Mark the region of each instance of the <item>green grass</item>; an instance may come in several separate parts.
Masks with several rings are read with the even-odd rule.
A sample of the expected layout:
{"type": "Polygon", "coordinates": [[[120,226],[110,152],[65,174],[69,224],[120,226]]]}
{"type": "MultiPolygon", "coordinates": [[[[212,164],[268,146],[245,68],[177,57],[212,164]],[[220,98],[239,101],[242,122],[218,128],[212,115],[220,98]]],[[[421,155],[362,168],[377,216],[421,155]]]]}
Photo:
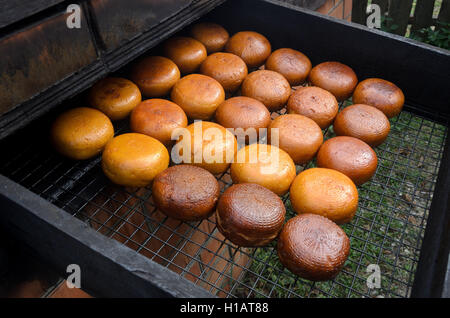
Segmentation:
{"type": "MultiPolygon", "coordinates": [[[[416,268],[427,215],[430,205],[442,149],[446,136],[446,127],[424,119],[404,111],[396,118],[391,119],[391,131],[387,141],[376,149],[379,162],[376,174],[371,181],[359,187],[359,207],[354,219],[342,227],[351,240],[351,249],[349,257],[342,272],[332,281],[314,283],[295,276],[281,265],[276,252],[275,243],[268,247],[255,249],[254,259],[240,286],[235,291],[237,296],[248,297],[299,297],[407,297],[414,278],[413,274],[416,268]],[[381,289],[369,289],[366,282],[368,275],[365,270],[369,264],[379,264],[381,271],[381,289]]],[[[295,215],[287,197],[286,206],[288,219],[295,215]]],[[[335,136],[331,127],[325,135],[326,139],[335,136]]],[[[306,168],[315,166],[313,161],[306,168]]]]}

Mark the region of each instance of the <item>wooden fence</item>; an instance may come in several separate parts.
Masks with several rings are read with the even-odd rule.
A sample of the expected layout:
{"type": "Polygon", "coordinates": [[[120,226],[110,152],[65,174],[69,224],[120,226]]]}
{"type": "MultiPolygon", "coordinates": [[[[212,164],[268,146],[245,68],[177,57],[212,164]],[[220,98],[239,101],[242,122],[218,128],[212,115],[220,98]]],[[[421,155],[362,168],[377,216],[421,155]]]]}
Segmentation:
{"type": "MultiPolygon", "coordinates": [[[[380,6],[382,15],[386,16],[386,28],[392,33],[401,35],[405,35],[408,25],[411,25],[411,30],[413,31],[435,25],[437,21],[450,23],[450,0],[442,0],[441,7],[437,19],[433,19],[433,14],[435,6],[439,0],[416,0],[416,3],[413,16],[411,16],[411,12],[414,0],[372,0],[371,4],[377,4],[380,6]]],[[[352,21],[358,23],[365,25],[367,17],[366,10],[368,4],[368,0],[353,0],[352,13],[352,21]]]]}

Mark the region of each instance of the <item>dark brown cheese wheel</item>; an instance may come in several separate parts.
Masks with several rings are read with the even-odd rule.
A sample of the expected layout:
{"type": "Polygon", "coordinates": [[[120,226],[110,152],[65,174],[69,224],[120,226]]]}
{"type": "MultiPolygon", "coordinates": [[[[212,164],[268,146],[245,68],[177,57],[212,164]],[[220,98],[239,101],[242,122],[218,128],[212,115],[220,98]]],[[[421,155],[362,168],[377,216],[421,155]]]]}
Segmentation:
{"type": "Polygon", "coordinates": [[[366,143],[356,138],[347,136],[338,136],[328,140],[321,146],[317,155],[317,163],[318,167],[333,169],[341,172],[348,176],[356,185],[360,185],[370,180],[376,171],[378,161],[375,151],[366,143]]]}
{"type": "Polygon", "coordinates": [[[368,144],[372,147],[375,147],[384,142],[388,135],[390,130],[390,124],[388,119],[383,112],[372,106],[362,104],[350,105],[344,109],[337,115],[333,125],[334,131],[338,136],[351,136],[360,139],[368,144]]]}
{"type": "Polygon", "coordinates": [[[206,47],[208,55],[209,54],[216,52],[222,51],[229,38],[228,32],[221,26],[217,24],[213,23],[204,22],[202,23],[198,23],[193,26],[190,31],[191,36],[202,43],[206,47]]]}
{"type": "Polygon", "coordinates": [[[313,86],[318,86],[332,93],[338,101],[343,101],[351,96],[358,82],[355,72],[347,65],[337,62],[325,62],[314,66],[309,75],[309,80],[313,86]]]}
{"type": "Polygon", "coordinates": [[[275,71],[283,75],[287,79],[291,86],[296,86],[302,84],[307,78],[311,70],[312,65],[308,57],[302,53],[298,51],[288,48],[282,48],[273,52],[266,61],[265,68],[269,70],[275,71]]]}
{"type": "MultiPolygon", "coordinates": [[[[270,112],[268,110],[261,102],[255,99],[243,96],[238,96],[225,100],[217,109],[215,113],[215,120],[221,125],[226,128],[233,128],[236,136],[239,142],[249,141],[254,142],[258,140],[251,140],[260,137],[261,129],[267,128],[271,122],[270,112]]],[[[262,136],[266,134],[263,132],[262,136]]]]}
{"type": "Polygon", "coordinates": [[[152,187],[152,194],[153,200],[158,209],[169,216],[184,221],[196,221],[204,219],[211,215],[214,211],[219,197],[220,191],[218,182],[214,176],[209,172],[202,168],[190,165],[177,165],[169,168],[160,173],[154,180],[152,187]]]}
{"type": "Polygon", "coordinates": [[[200,73],[211,77],[217,80],[223,87],[226,92],[232,93],[238,89],[248,73],[247,67],[244,61],[239,57],[233,54],[219,52],[208,56],[202,64],[200,68],[200,73]]]}
{"type": "Polygon", "coordinates": [[[276,111],[282,108],[287,102],[291,93],[291,88],[287,80],[280,74],[276,72],[268,70],[259,70],[249,74],[245,79],[242,85],[242,95],[256,99],[263,103],[270,111],[276,111]]]}
{"type": "Polygon", "coordinates": [[[383,79],[371,78],[363,81],[358,84],[353,94],[353,104],[365,104],[373,106],[380,110],[389,118],[397,116],[401,111],[403,107],[405,98],[402,90],[392,83],[383,79]]]}
{"type": "Polygon", "coordinates": [[[177,65],[179,69],[182,74],[189,74],[197,71],[201,64],[207,57],[207,52],[205,47],[202,43],[197,40],[193,38],[187,37],[173,37],[165,42],[163,47],[165,56],[173,61],[177,65]]]}
{"type": "Polygon", "coordinates": [[[141,101],[141,93],[138,87],[131,81],[123,78],[109,77],[101,80],[92,87],[89,93],[89,102],[92,107],[96,108],[104,113],[112,120],[119,120],[127,117],[130,113],[141,101]]]}
{"type": "Polygon", "coordinates": [[[333,222],[319,215],[309,214],[303,214],[290,219],[283,228],[279,236],[277,249],[279,258],[282,264],[293,273],[303,278],[313,281],[324,281],[333,279],[343,267],[348,257],[350,249],[350,243],[349,239],[343,230],[333,222]]]}
{"type": "Polygon", "coordinates": [[[312,86],[308,87],[300,87],[291,95],[288,101],[287,106],[288,113],[293,114],[299,114],[310,118],[316,122],[321,129],[325,129],[331,125],[339,110],[339,106],[337,101],[333,94],[319,87],[312,86]]]}
{"type": "Polygon", "coordinates": [[[237,55],[242,58],[249,68],[259,67],[264,63],[271,53],[271,45],[267,38],[261,34],[256,32],[250,31],[243,31],[235,34],[230,38],[225,47],[225,51],[237,55]]]}
{"type": "Polygon", "coordinates": [[[131,78],[134,83],[136,83],[144,96],[149,98],[156,97],[161,97],[167,95],[175,84],[180,78],[180,72],[177,66],[174,62],[167,58],[159,56],[150,56],[143,59],[133,66],[131,73],[131,78]]]}
{"type": "Polygon", "coordinates": [[[273,192],[259,185],[251,183],[235,184],[228,188],[221,196],[217,207],[216,220],[218,229],[225,237],[238,246],[253,247],[262,246],[266,245],[276,238],[283,226],[286,212],[282,200],[273,192]]]}
{"type": "Polygon", "coordinates": [[[135,108],[131,114],[130,121],[130,127],[133,132],[141,133],[155,138],[166,146],[169,146],[175,142],[171,138],[174,131],[179,128],[183,128],[187,127],[187,117],[182,108],[170,101],[163,99],[150,99],[142,102],[135,108]]]}
{"type": "Polygon", "coordinates": [[[300,165],[308,162],[314,158],[323,141],[323,136],[322,131],[318,125],[311,119],[301,115],[295,114],[287,114],[279,116],[273,120],[269,127],[268,137],[271,144],[278,143],[278,147],[287,152],[296,164],[300,165]],[[273,130],[278,128],[278,141],[276,139],[273,130]]]}

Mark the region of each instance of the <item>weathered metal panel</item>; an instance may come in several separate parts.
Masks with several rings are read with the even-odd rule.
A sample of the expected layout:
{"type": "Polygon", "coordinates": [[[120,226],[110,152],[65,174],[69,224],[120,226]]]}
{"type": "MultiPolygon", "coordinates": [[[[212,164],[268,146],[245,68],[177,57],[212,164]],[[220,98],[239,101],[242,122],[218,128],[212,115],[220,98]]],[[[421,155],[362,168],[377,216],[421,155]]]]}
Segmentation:
{"type": "Polygon", "coordinates": [[[125,6],[122,0],[93,0],[88,3],[92,9],[97,25],[102,45],[104,50],[109,51],[113,50],[122,44],[139,35],[190,5],[193,0],[127,0],[125,6]]]}
{"type": "Polygon", "coordinates": [[[6,36],[0,40],[0,115],[41,92],[75,72],[92,63],[97,59],[96,51],[92,42],[85,19],[81,15],[81,28],[68,28],[65,21],[69,15],[64,11],[34,25],[27,28],[6,36]]]}

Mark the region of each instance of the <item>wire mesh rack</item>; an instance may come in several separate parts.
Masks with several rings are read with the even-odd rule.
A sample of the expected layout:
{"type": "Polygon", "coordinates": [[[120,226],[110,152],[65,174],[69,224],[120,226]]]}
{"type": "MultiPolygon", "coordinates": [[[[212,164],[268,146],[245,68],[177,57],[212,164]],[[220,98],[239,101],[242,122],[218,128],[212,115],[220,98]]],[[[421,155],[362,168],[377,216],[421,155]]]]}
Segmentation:
{"type": "MultiPolygon", "coordinates": [[[[359,188],[359,207],[354,219],[343,227],[351,242],[350,255],[342,271],[334,280],[325,282],[311,282],[295,276],[282,266],[278,259],[275,242],[263,248],[242,248],[234,245],[223,237],[216,227],[214,216],[200,222],[186,223],[167,217],[154,207],[150,187],[135,189],[120,187],[112,184],[103,174],[100,163],[101,157],[83,161],[73,161],[62,157],[53,151],[45,134],[36,134],[36,128],[29,127],[6,142],[8,151],[0,160],[0,173],[6,176],[88,224],[97,231],[125,245],[208,290],[219,297],[407,297],[410,293],[420,252],[422,240],[448,129],[448,119],[435,114],[421,115],[405,110],[391,121],[391,131],[387,140],[376,149],[379,162],[373,179],[359,188]],[[367,281],[374,269],[380,269],[380,285],[368,285],[367,281]]],[[[222,191],[232,184],[229,171],[217,176],[222,191]]],[[[129,131],[128,120],[115,123],[116,135],[129,131]]],[[[287,212],[287,219],[294,216],[287,193],[283,198],[287,212]]],[[[324,131],[324,140],[333,137],[334,133],[332,127],[324,131]]],[[[306,165],[297,167],[297,172],[315,166],[314,161],[306,165]]],[[[285,109],[272,114],[273,118],[284,113],[285,109]]],[[[350,105],[348,101],[340,104],[340,108],[350,105]]]]}

